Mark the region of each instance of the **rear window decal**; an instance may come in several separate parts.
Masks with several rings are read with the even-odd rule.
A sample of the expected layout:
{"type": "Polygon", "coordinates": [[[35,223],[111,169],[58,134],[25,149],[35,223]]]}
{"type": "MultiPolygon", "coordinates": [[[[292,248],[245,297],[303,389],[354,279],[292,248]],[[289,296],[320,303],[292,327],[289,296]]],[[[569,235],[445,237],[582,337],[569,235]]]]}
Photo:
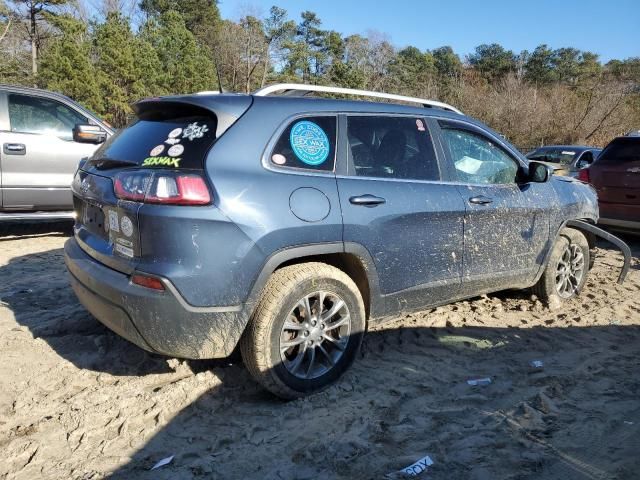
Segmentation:
{"type": "Polygon", "coordinates": [[[164,157],[149,157],[144,160],[142,164],[143,167],[150,166],[166,166],[178,168],[180,164],[181,158],[175,158],[163,156],[164,157]]]}
{"type": "Polygon", "coordinates": [[[416,124],[418,131],[426,131],[425,126],[422,120],[420,119],[416,119],[416,124]]]}
{"type": "Polygon", "coordinates": [[[164,145],[157,145],[157,146],[153,148],[150,152],[150,156],[154,157],[160,155],[164,150],[164,145]]]}
{"type": "Polygon", "coordinates": [[[191,141],[197,138],[202,138],[205,133],[209,131],[207,125],[200,125],[196,122],[190,124],[183,130],[182,135],[182,139],[187,138],[191,141]]]}
{"type": "Polygon", "coordinates": [[[181,155],[184,151],[184,146],[180,144],[176,144],[176,145],[171,146],[167,152],[167,154],[171,157],[177,157],[181,155]]]}
{"type": "Polygon", "coordinates": [[[314,166],[322,164],[327,159],[330,149],[330,145],[329,140],[325,132],[316,124],[310,121],[305,120],[295,124],[291,130],[290,137],[290,144],[295,155],[305,164],[314,166]]]}
{"type": "Polygon", "coordinates": [[[175,128],[168,134],[168,138],[173,139],[177,138],[183,131],[182,128],[175,128]]]}

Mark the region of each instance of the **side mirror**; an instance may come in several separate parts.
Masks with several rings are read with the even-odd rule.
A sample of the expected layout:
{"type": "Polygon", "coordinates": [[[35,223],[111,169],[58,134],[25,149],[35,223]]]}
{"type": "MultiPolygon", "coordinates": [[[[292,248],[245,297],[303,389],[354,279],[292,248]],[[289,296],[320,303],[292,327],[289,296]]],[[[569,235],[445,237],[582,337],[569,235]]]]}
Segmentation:
{"type": "Polygon", "coordinates": [[[539,162],[533,161],[529,163],[529,170],[528,181],[536,183],[542,183],[547,182],[553,173],[553,170],[549,166],[539,162]]]}
{"type": "Polygon", "coordinates": [[[73,129],[73,140],[77,142],[84,143],[89,143],[98,144],[102,143],[106,140],[107,136],[106,132],[100,127],[96,125],[86,124],[76,124],[73,129]]]}

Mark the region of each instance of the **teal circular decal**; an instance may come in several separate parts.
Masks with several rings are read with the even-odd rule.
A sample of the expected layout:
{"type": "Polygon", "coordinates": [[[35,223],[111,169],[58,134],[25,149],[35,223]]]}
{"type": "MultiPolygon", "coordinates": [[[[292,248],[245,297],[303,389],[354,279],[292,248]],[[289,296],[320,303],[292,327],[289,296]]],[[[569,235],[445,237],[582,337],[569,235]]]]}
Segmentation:
{"type": "Polygon", "coordinates": [[[290,143],[294,153],[302,162],[308,165],[315,166],[322,164],[327,159],[330,149],[330,145],[329,140],[325,132],[316,124],[310,121],[300,121],[295,124],[292,129],[290,135],[290,143]]]}

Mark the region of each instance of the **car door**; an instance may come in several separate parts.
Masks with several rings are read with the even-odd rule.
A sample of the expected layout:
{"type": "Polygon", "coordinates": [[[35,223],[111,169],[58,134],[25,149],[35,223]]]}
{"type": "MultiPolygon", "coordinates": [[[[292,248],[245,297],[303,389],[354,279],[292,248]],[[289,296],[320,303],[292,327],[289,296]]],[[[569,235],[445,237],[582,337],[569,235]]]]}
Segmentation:
{"type": "Polygon", "coordinates": [[[86,116],[67,105],[48,97],[29,94],[6,92],[4,98],[7,116],[0,132],[1,158],[1,182],[3,194],[3,209],[32,210],[72,209],[71,183],[79,162],[84,157],[90,156],[97,147],[93,144],[73,142],[72,128],[77,124],[85,124],[90,121],[86,116]]]}
{"type": "Polygon", "coordinates": [[[411,310],[452,299],[458,295],[462,269],[463,224],[464,206],[454,185],[443,182],[429,123],[422,116],[374,115],[351,114],[341,117],[341,144],[345,169],[338,171],[337,181],[344,223],[343,242],[363,245],[371,256],[377,272],[379,285],[388,311],[411,310]]]}
{"type": "Polygon", "coordinates": [[[529,286],[540,269],[548,244],[550,233],[549,227],[550,211],[556,193],[550,183],[517,183],[524,165],[495,138],[474,125],[456,121],[439,121],[440,136],[458,185],[458,189],[466,207],[464,237],[464,254],[463,287],[469,294],[491,291],[512,287],[518,288],[529,286]]]}

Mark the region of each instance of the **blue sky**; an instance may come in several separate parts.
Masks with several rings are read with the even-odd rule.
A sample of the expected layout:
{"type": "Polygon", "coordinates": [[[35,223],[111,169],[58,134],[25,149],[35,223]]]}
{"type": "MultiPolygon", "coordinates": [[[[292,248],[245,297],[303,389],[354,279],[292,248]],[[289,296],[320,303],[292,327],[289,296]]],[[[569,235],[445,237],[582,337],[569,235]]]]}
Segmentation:
{"type": "Polygon", "coordinates": [[[555,49],[568,46],[598,53],[604,62],[614,58],[640,57],[640,0],[510,0],[459,0],[455,1],[413,0],[252,0],[221,0],[219,5],[223,18],[238,19],[246,10],[267,13],[272,4],[287,10],[291,19],[298,20],[302,10],[311,10],[317,13],[323,22],[323,28],[336,30],[345,35],[367,32],[370,28],[389,34],[393,44],[399,47],[414,45],[424,50],[450,44],[461,57],[472,52],[477,45],[484,43],[499,43],[517,53],[524,49],[531,50],[543,42],[555,49]]]}

